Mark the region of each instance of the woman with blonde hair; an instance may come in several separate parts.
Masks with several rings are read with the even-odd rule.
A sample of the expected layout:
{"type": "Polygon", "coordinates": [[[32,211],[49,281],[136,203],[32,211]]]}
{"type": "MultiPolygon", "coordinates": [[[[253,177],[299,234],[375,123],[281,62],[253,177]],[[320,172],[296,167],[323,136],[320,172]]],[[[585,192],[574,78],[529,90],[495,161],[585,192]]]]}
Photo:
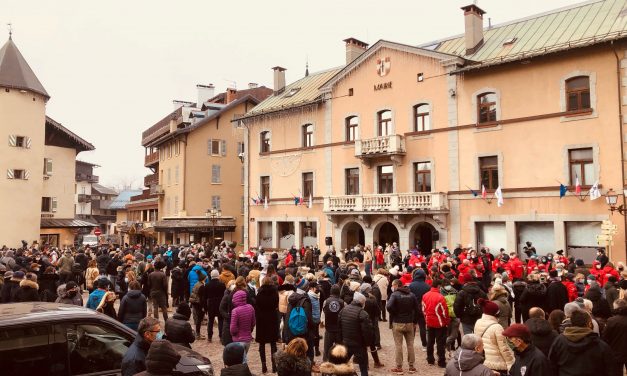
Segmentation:
{"type": "Polygon", "coordinates": [[[99,274],[100,274],[98,269],[96,260],[90,260],[87,267],[85,275],[85,280],[86,288],[89,292],[89,293],[93,292],[94,288],[94,281],[98,278],[99,274]]]}
{"type": "Polygon", "coordinates": [[[308,346],[306,340],[300,337],[296,337],[290,341],[284,350],[278,350],[274,357],[278,376],[311,376],[311,363],[307,355],[308,346]]]}

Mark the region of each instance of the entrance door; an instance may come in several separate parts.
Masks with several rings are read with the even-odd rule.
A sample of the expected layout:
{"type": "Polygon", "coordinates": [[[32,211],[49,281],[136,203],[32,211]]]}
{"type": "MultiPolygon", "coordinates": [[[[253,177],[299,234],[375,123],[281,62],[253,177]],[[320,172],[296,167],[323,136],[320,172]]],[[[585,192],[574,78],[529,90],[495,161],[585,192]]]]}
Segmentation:
{"type": "Polygon", "coordinates": [[[393,166],[391,165],[378,166],[378,194],[389,194],[393,193],[393,166]]]}
{"type": "Polygon", "coordinates": [[[378,242],[381,246],[385,247],[386,243],[392,244],[394,242],[399,243],[399,235],[398,231],[394,225],[388,222],[383,224],[379,230],[378,238],[379,242],[378,242]]]}
{"type": "Polygon", "coordinates": [[[420,250],[426,254],[430,253],[434,246],[434,242],[433,235],[436,231],[434,227],[428,223],[423,222],[416,225],[414,232],[413,240],[413,244],[409,244],[412,247],[417,244],[419,250],[420,250]]]}
{"type": "Polygon", "coordinates": [[[363,228],[357,223],[354,222],[346,226],[346,238],[345,236],[346,242],[345,249],[350,249],[358,244],[365,245],[365,236],[363,228]]]}

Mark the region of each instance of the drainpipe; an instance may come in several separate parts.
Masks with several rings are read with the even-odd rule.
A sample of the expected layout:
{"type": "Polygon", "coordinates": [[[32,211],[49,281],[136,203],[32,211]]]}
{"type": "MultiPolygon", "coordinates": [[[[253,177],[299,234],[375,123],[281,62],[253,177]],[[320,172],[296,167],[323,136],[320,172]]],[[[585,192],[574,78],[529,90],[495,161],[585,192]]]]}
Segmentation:
{"type": "Polygon", "coordinates": [[[186,211],[185,199],[186,183],[185,185],[186,177],[186,156],[187,152],[186,148],[187,144],[187,134],[185,134],[184,140],[180,140],[183,142],[185,149],[183,153],[183,158],[182,179],[182,198],[181,203],[182,201],[182,206],[181,211],[186,211]]]}
{"type": "MultiPolygon", "coordinates": [[[[617,94],[619,114],[618,118],[619,122],[620,139],[621,165],[621,189],[623,192],[622,196],[623,200],[623,205],[627,206],[627,201],[625,195],[624,188],[625,184],[624,147],[623,118],[622,106],[621,89],[621,80],[620,63],[620,59],[618,55],[614,41],[612,41],[613,50],[616,60],[616,72],[617,94]]],[[[623,219],[624,230],[624,234],[625,239],[624,249],[627,250],[627,236],[625,236],[625,233],[627,229],[627,216],[622,215],[623,219]]],[[[608,254],[608,258],[612,257],[608,254]]]]}

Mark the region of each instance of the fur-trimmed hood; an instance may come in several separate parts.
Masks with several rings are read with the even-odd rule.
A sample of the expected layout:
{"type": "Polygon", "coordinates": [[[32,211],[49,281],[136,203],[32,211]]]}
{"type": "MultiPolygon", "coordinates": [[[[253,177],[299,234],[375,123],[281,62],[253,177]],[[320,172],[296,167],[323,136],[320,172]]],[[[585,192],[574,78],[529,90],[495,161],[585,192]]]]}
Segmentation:
{"type": "Polygon", "coordinates": [[[349,363],[338,364],[334,364],[329,362],[325,362],[320,365],[320,372],[324,375],[355,375],[356,373],[354,365],[352,361],[347,362],[349,363]]]}
{"type": "Polygon", "coordinates": [[[23,279],[22,281],[21,279],[19,286],[22,287],[32,288],[36,290],[40,289],[39,288],[39,285],[35,282],[27,279],[23,279]]]}
{"type": "Polygon", "coordinates": [[[311,364],[310,360],[306,357],[296,357],[286,353],[282,350],[278,350],[274,356],[277,370],[279,374],[290,375],[294,375],[309,374],[311,370],[311,364]]]}

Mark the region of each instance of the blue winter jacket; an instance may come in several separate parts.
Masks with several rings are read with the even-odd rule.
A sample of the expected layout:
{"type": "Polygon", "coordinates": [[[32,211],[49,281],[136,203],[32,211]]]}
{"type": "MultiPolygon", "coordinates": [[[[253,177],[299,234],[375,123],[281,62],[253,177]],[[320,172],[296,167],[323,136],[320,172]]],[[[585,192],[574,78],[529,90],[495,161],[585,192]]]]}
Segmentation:
{"type": "Polygon", "coordinates": [[[202,267],[203,266],[196,264],[189,273],[188,275],[189,287],[189,291],[190,295],[191,295],[193,287],[198,281],[198,276],[196,272],[197,270],[201,270],[202,274],[206,276],[208,276],[206,272],[202,267]]]}
{"type": "Polygon", "coordinates": [[[89,296],[85,307],[93,310],[96,310],[106,292],[106,291],[98,289],[95,289],[89,296]]]}

